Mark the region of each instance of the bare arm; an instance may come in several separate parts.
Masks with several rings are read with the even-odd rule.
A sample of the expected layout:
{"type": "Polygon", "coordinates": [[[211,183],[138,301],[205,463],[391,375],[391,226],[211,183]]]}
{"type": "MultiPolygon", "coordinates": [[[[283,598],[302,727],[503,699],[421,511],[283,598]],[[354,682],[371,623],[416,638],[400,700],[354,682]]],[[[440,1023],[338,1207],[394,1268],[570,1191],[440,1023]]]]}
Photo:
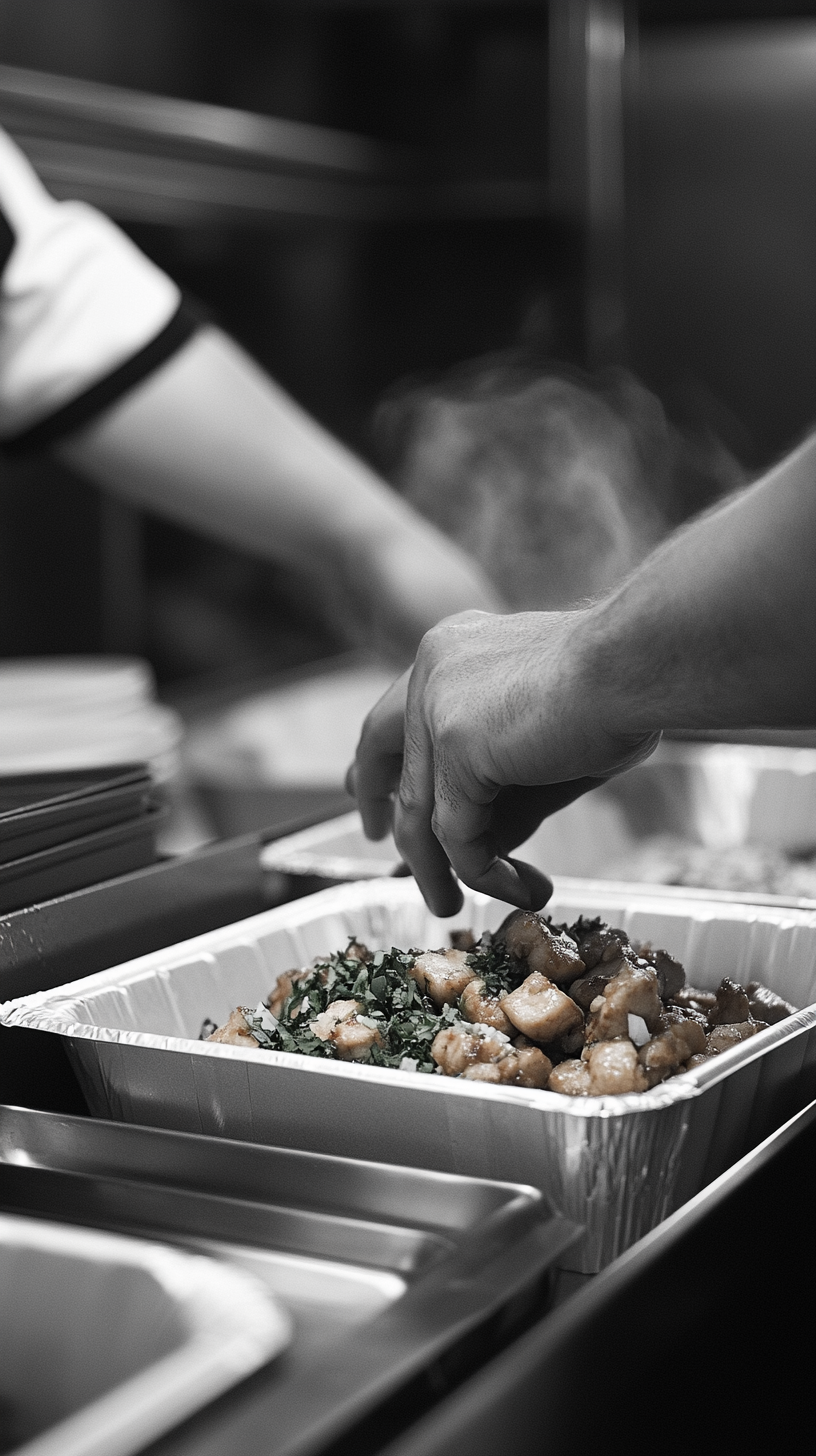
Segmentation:
{"type": "Polygon", "coordinates": [[[450,866],[465,883],[521,905],[541,905],[551,890],[544,876],[508,856],[541,819],[605,777],[626,769],[652,750],[662,729],[671,727],[800,726],[816,723],[816,441],[814,436],[759,482],[679,532],[648,558],[615,593],[587,609],[570,613],[528,613],[502,618],[471,612],[440,625],[425,637],[411,675],[388,693],[365,723],[352,778],[369,833],[385,832],[393,794],[396,841],[437,914],[455,913],[461,900],[450,866]]]}
{"type": "Polygon", "coordinates": [[[470,560],[409,508],[377,475],[315,422],[227,336],[214,327],[197,333],[179,353],[91,424],[60,445],[61,458],[88,477],[144,507],[260,555],[300,567],[349,630],[388,645],[396,656],[411,654],[424,632],[444,615],[469,607],[501,608],[496,594],[470,560]]]}

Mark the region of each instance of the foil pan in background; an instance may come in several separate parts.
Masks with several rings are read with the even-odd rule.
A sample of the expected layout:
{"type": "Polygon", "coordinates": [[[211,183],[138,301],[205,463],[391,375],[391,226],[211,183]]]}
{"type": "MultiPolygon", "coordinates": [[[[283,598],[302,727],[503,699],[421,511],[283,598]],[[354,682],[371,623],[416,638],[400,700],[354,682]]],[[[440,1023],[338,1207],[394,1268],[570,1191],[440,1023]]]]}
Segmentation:
{"type": "MultiPolygon", "coordinates": [[[[61,1034],[95,1116],[534,1185],[542,1189],[557,1213],[585,1227],[584,1241],[565,1257],[565,1266],[591,1272],[605,1265],[813,1097],[816,1078],[816,919],[816,911],[640,893],[637,887],[587,881],[557,887],[549,909],[557,920],[597,914],[681,958],[693,983],[714,989],[725,973],[743,982],[757,978],[804,1010],[705,1065],[642,1094],[584,1099],[196,1041],[204,1017],[222,1022],[236,1004],[254,1005],[268,994],[277,976],[359,936],[372,947],[445,945],[452,924],[433,918],[412,881],[388,879],[338,886],[78,982],[8,1003],[0,1009],[3,1023],[61,1034]]],[[[498,926],[509,907],[469,891],[457,923],[479,931],[498,926]]]]}
{"type": "Polygon", "coordinates": [[[0,1214],[0,1447],[21,1456],[129,1456],[270,1360],[290,1339],[290,1319],[254,1278],[211,1259],[118,1235],[0,1214]]]}

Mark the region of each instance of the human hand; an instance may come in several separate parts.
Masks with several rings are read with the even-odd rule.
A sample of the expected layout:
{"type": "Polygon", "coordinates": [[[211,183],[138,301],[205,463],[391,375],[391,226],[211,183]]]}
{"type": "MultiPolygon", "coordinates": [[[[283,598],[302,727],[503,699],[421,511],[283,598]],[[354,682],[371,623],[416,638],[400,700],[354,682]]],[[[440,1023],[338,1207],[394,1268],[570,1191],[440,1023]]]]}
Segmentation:
{"type": "Polygon", "coordinates": [[[442,916],[457,913],[463,900],[454,875],[471,887],[526,908],[540,908],[553,892],[550,881],[531,866],[510,858],[509,851],[526,840],[542,820],[589,789],[649,755],[660,734],[627,731],[625,716],[596,681],[585,645],[592,618],[589,612],[525,613],[503,617],[470,611],[442,622],[424,637],[413,669],[396,682],[366,718],[348,784],[357,798],[367,835],[381,839],[393,819],[394,838],[433,912],[442,916]]]}

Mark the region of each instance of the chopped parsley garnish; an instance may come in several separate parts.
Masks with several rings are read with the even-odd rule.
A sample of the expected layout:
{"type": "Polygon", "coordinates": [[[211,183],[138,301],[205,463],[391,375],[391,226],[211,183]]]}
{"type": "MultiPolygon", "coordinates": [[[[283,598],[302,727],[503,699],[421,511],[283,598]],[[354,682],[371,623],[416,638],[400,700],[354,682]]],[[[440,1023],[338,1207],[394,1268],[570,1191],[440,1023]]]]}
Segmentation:
{"type": "MultiPolygon", "coordinates": [[[[377,952],[366,962],[349,953],[356,944],[353,937],[344,951],[326,956],[294,981],[294,988],[275,1019],[262,1004],[256,1011],[244,1008],[245,1017],[254,1037],[263,1049],[293,1052],[339,1060],[333,1041],[320,1039],[308,1026],[334,1002],[353,999],[361,1005],[356,1019],[378,1030],[381,1040],[357,1060],[361,1064],[398,1068],[407,1060],[417,1072],[432,1073],[437,1069],[429,1051],[438,1032],[460,1021],[458,1009],[450,1004],[439,1010],[407,972],[423,951],[396,948],[377,952]]],[[[485,934],[466,961],[485,982],[489,994],[501,994],[519,985],[526,974],[524,964],[509,956],[503,944],[494,944],[489,934],[485,934]]]]}

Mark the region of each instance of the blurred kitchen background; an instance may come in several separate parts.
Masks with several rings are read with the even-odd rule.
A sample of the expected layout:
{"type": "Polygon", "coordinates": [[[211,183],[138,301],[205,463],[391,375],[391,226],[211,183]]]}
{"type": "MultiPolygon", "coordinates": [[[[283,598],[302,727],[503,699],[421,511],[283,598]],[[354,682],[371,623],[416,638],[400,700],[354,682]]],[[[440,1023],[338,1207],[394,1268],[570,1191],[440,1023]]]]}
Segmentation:
{"type": "MultiPolygon", "coordinates": [[[[0,117],[54,193],[101,206],[313,413],[487,565],[515,607],[566,605],[615,579],[675,523],[758,472],[816,419],[816,5],[715,0],[512,0],[347,3],[337,0],[0,0],[0,117]]],[[[342,775],[362,715],[394,670],[350,648],[300,582],[280,570],[113,501],[47,459],[0,465],[0,659],[104,655],[142,661],[170,715],[156,753],[177,789],[170,849],[345,809],[342,775]]],[[[545,825],[538,851],[546,868],[573,874],[611,874],[816,897],[816,735],[763,735],[752,745],[666,744],[656,762],[545,825]]]]}

